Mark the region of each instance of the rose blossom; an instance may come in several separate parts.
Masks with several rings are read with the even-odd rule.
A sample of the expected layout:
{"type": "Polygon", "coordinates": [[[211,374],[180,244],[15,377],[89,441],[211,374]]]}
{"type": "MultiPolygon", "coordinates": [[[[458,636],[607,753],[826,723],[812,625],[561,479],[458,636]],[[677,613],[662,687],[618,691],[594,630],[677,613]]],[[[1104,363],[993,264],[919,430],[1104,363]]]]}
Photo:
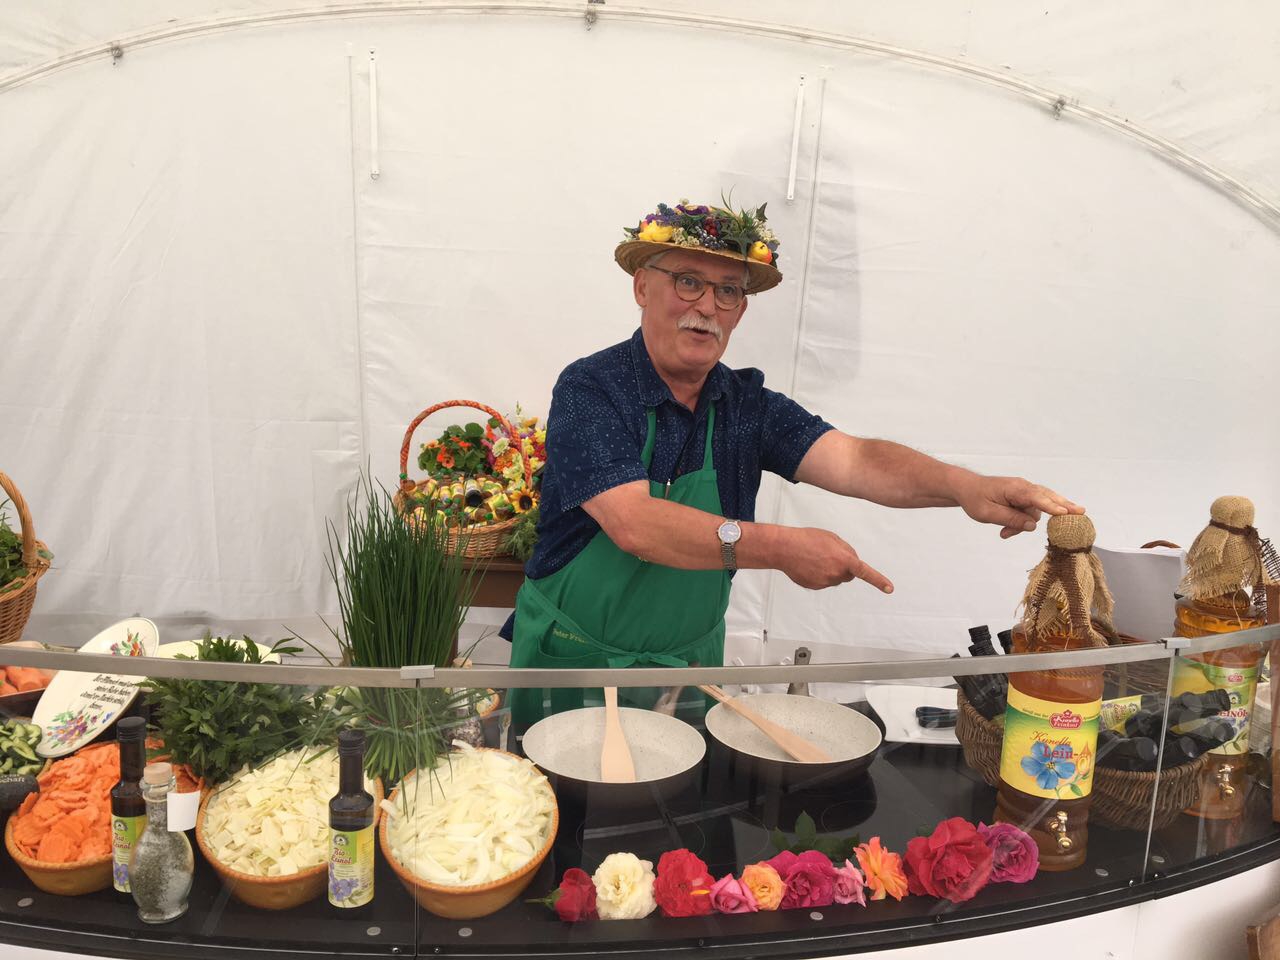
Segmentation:
{"type": "Polygon", "coordinates": [[[1021,829],[1010,823],[1000,823],[990,826],[979,823],[977,830],[993,854],[991,882],[1005,882],[1022,883],[1030,881],[1037,874],[1039,857],[1038,847],[1033,839],[1021,829]]]}
{"type": "Polygon", "coordinates": [[[714,911],[724,914],[733,914],[759,911],[759,907],[749,888],[730,873],[714,883],[710,889],[710,900],[714,911]]]}
{"type": "Polygon", "coordinates": [[[843,867],[836,868],[833,895],[835,903],[842,904],[856,903],[862,906],[866,905],[863,876],[859,869],[846,859],[843,867]]]}
{"type": "Polygon", "coordinates": [[[597,899],[597,909],[601,919],[640,919],[649,915],[657,907],[653,896],[654,878],[652,862],[638,859],[633,853],[614,853],[605,858],[593,876],[597,899]]]}
{"type": "Polygon", "coordinates": [[[591,877],[579,868],[571,868],[565,872],[554,905],[557,914],[560,920],[570,922],[598,918],[595,889],[591,877]]]}
{"type": "Polygon", "coordinates": [[[970,900],[989,880],[992,867],[992,851],[974,826],[961,818],[956,817],[940,822],[930,837],[917,837],[909,841],[904,858],[909,893],[944,898],[956,903],[970,900]]]}
{"type": "Polygon", "coordinates": [[[761,862],[747,866],[742,873],[742,884],[749,891],[756,903],[759,910],[769,911],[778,910],[785,889],[785,885],[778,873],[770,864],[761,862]]]}
{"type": "Polygon", "coordinates": [[[654,889],[654,897],[664,916],[673,917],[701,916],[711,913],[710,890],[713,882],[706,865],[700,858],[686,849],[664,852],[659,860],[654,889]]]}
{"type": "Polygon", "coordinates": [[[767,862],[778,872],[785,885],[781,908],[788,909],[830,905],[833,901],[835,878],[833,865],[827,856],[817,851],[810,850],[797,855],[785,850],[767,862]]]}

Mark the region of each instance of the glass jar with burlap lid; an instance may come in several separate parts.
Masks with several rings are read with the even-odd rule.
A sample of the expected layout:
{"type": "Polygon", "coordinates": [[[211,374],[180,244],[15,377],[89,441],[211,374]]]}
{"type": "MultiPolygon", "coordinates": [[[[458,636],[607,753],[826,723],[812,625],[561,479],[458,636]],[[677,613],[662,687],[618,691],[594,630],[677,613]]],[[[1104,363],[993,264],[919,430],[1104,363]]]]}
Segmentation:
{"type": "MultiPolygon", "coordinates": [[[[1093,791],[1099,715],[1103,685],[1102,666],[1012,673],[1009,677],[995,819],[1020,826],[1038,843],[1042,870],[1067,870],[1082,864],[1087,854],[1087,826],[1093,791]]],[[[1084,514],[1052,517],[1047,524],[1048,544],[1044,558],[1031,572],[1021,605],[1022,621],[1013,638],[1015,653],[1053,652],[1106,646],[1114,603],[1099,560],[1092,552],[1096,529],[1084,514]]]]}
{"type": "MultiPolygon", "coordinates": [[[[1266,587],[1280,582],[1280,560],[1270,542],[1262,538],[1254,525],[1255,505],[1245,496],[1223,496],[1212,502],[1209,523],[1194,540],[1188,553],[1186,573],[1179,586],[1175,610],[1174,635],[1195,639],[1259,627],[1266,623],[1266,587]]],[[[1209,819],[1232,819],[1241,813],[1253,784],[1246,774],[1250,724],[1259,674],[1267,649],[1260,643],[1244,643],[1239,646],[1175,659],[1173,694],[1226,690],[1232,703],[1222,714],[1176,727],[1174,733],[1206,739],[1208,761],[1186,812],[1209,819]]]]}

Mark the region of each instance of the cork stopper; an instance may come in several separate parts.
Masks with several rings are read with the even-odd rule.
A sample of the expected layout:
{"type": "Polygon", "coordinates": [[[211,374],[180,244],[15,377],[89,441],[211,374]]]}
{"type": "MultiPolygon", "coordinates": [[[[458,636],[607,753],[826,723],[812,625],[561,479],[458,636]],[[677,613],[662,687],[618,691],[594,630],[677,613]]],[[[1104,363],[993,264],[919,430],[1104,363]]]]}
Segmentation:
{"type": "Polygon", "coordinates": [[[1095,528],[1090,518],[1084,514],[1052,516],[1048,521],[1047,528],[1049,545],[1066,550],[1084,550],[1093,546],[1096,536],[1095,528]]]}
{"type": "Polygon", "coordinates": [[[1263,540],[1254,526],[1255,509],[1251,500],[1241,496],[1223,496],[1214,501],[1210,509],[1211,521],[1196,538],[1188,552],[1186,574],[1178,588],[1179,594],[1198,600],[1235,597],[1275,582],[1273,551],[1269,543],[1263,540]]]}
{"type": "Polygon", "coordinates": [[[1051,517],[1047,523],[1048,547],[1045,557],[1031,573],[1022,603],[1024,626],[1032,649],[1053,644],[1044,643],[1053,637],[1076,637],[1099,647],[1107,644],[1106,636],[1094,625],[1095,619],[1108,632],[1112,632],[1111,619],[1114,601],[1107,586],[1100,561],[1092,551],[1097,532],[1088,516],[1071,514],[1051,517]]]}
{"type": "Polygon", "coordinates": [[[143,776],[144,783],[151,785],[165,785],[173,781],[173,774],[172,765],[167,762],[156,762],[145,765],[143,776]]]}

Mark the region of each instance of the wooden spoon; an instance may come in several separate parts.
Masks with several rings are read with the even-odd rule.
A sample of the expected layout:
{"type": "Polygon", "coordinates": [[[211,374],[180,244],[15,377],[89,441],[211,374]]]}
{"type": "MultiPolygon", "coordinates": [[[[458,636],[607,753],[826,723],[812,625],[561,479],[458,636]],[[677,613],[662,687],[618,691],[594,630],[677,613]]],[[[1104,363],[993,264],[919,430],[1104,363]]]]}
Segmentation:
{"type": "Polygon", "coordinates": [[[756,726],[795,760],[808,763],[833,763],[835,759],[817,745],[769,720],[725,694],[719,687],[708,685],[699,685],[699,689],[725,705],[756,726]]]}
{"type": "Polygon", "coordinates": [[[617,700],[617,687],[604,687],[605,705],[605,727],[601,758],[601,772],[603,781],[609,783],[634,783],[636,778],[633,760],[621,726],[617,700]]]}

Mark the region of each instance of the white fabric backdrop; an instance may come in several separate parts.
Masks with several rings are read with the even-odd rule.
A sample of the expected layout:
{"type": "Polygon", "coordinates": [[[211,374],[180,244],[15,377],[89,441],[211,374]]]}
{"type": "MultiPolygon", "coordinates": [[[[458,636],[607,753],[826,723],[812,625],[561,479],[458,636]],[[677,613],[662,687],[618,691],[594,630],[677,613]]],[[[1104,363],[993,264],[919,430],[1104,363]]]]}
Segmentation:
{"type": "MultiPolygon", "coordinates": [[[[752,304],[725,359],[765,370],[768,381],[850,432],[899,440],[982,471],[1026,474],[1088,504],[1106,544],[1131,545],[1160,536],[1188,543],[1218,493],[1253,495],[1264,533],[1280,524],[1275,477],[1280,447],[1259,412],[1271,408],[1263,372],[1276,367],[1280,240],[1273,225],[1127,139],[976,81],[887,58],[721,30],[602,18],[591,32],[569,18],[411,14],[240,27],[136,47],[13,83],[42,64],[99,42],[277,4],[115,4],[108,10],[17,2],[0,17],[0,465],[24,490],[58,567],[42,583],[35,625],[102,623],[137,611],[191,630],[260,620],[268,629],[334,608],[323,559],[326,527],[363,462],[391,484],[403,427],[422,406],[459,396],[544,415],[554,377],[569,360],[626,337],[638,321],[627,278],[610,261],[621,228],[664,198],[767,200],[784,252],[785,284],[752,304]],[[368,49],[377,49],[381,177],[370,179],[368,49]],[[796,86],[807,77],[795,203],[784,202],[796,86]]],[[[1209,11],[1060,4],[1034,13],[1004,1],[971,13],[826,2],[788,10],[808,27],[877,39],[1010,71],[1136,121],[1276,200],[1280,125],[1275,57],[1280,11],[1253,3],[1229,31],[1209,11]]],[[[760,517],[836,529],[899,584],[889,599],[854,585],[813,595],[778,575],[742,574],[729,619],[734,656],[778,660],[804,641],[824,660],[877,648],[950,652],[973,622],[1007,623],[1042,537],[1006,543],[952,511],[899,512],[769,482],[760,497],[760,517]]],[[[777,5],[710,3],[697,10],[779,22],[777,5]]]]}

